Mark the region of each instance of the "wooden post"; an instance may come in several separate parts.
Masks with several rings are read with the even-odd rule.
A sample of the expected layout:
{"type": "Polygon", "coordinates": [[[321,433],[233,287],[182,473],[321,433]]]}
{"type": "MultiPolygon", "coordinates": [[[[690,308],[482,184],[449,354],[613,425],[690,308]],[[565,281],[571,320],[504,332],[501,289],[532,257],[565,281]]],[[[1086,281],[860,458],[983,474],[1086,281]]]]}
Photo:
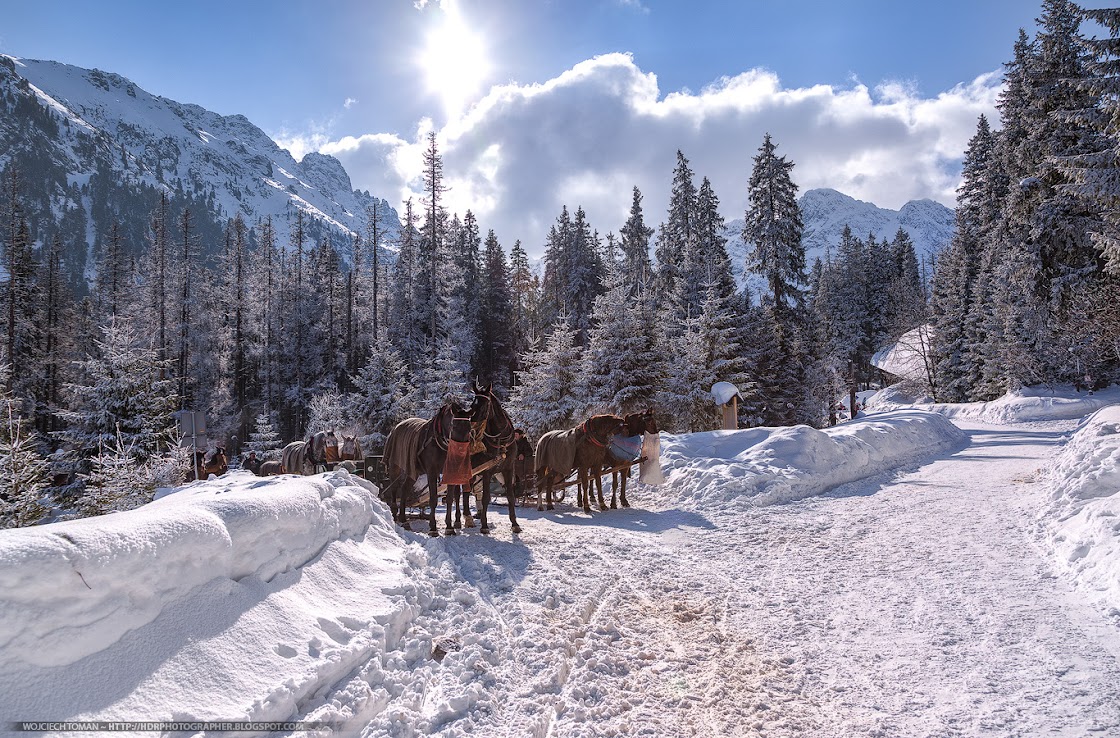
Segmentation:
{"type": "Polygon", "coordinates": [[[722,405],[722,429],[727,430],[737,430],[737,406],[738,396],[732,396],[731,401],[722,405]]]}

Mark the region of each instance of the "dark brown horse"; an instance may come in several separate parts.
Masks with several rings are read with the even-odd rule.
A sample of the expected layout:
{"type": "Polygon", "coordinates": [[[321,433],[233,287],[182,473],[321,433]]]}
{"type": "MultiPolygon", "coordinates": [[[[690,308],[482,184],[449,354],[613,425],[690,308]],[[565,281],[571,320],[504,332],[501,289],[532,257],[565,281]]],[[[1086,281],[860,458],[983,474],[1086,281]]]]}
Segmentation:
{"type": "Polygon", "coordinates": [[[219,447],[208,451],[196,451],[193,456],[191,466],[186,475],[186,482],[195,481],[197,472],[197,479],[206,479],[212,474],[218,477],[228,471],[228,460],[224,448],[219,447]]]}
{"type": "Polygon", "coordinates": [[[579,426],[565,431],[551,431],[542,435],[537,444],[535,457],[538,492],[538,510],[542,510],[542,495],[547,495],[547,509],[553,509],[553,490],[556,484],[563,481],[574,468],[577,473],[579,491],[576,504],[582,504],[584,511],[590,513],[590,483],[593,478],[598,482],[600,503],[604,510],[601,487],[601,475],[611,437],[623,428],[623,418],[612,415],[595,415],[579,426]]]}
{"type": "MultiPolygon", "coordinates": [[[[607,465],[612,468],[621,464],[635,461],[640,458],[642,447],[641,437],[645,434],[658,434],[659,430],[652,409],[648,409],[643,412],[624,415],[624,430],[612,442],[608,451],[607,465]],[[636,439],[636,453],[634,447],[634,439],[636,439]]],[[[631,475],[631,466],[612,473],[612,494],[610,508],[616,509],[616,491],[619,492],[621,507],[630,507],[626,497],[627,483],[631,475]]]]}
{"type": "MultiPolygon", "coordinates": [[[[403,420],[390,433],[385,445],[384,458],[390,480],[386,492],[395,520],[402,525],[407,525],[406,512],[410,492],[421,474],[427,475],[430,535],[438,535],[435,511],[438,494],[439,479],[447,461],[449,442],[468,443],[482,433],[489,410],[489,402],[477,396],[468,408],[454,402],[446,404],[429,420],[414,418],[403,420]]],[[[455,534],[451,519],[451,504],[446,506],[446,532],[450,535],[455,534]]]]}
{"type": "MultiPolygon", "coordinates": [[[[482,533],[489,533],[487,513],[491,500],[490,486],[495,474],[501,474],[503,486],[506,492],[509,518],[512,532],[521,532],[516,517],[516,496],[513,489],[514,475],[514,425],[493,391],[492,384],[482,387],[472,383],[472,388],[477,400],[487,402],[489,409],[482,439],[486,450],[472,456],[472,463],[476,468],[501,456],[501,461],[480,474],[481,490],[478,496],[478,507],[482,533]]],[[[464,504],[469,503],[469,496],[464,495],[464,504]]]]}

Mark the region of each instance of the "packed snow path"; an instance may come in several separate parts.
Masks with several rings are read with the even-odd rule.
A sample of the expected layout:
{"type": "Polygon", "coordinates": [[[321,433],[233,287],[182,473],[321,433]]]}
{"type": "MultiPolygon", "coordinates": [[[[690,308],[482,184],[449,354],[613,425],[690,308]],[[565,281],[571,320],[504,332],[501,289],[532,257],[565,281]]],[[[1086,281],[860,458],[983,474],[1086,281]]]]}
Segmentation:
{"type": "Polygon", "coordinates": [[[968,447],[939,460],[795,503],[721,513],[644,509],[641,491],[629,495],[636,508],[584,515],[568,507],[542,514],[522,508],[524,533],[512,541],[506,524],[490,539],[476,534],[422,541],[431,563],[451,570],[429,577],[433,600],[401,641],[400,652],[331,689],[306,717],[345,722],[369,736],[399,735],[604,736],[957,736],[1120,735],[1120,629],[1057,576],[1035,546],[1032,526],[1042,500],[1036,473],[1070,423],[990,427],[960,423],[972,436],[968,447]],[[389,695],[350,701],[380,681],[389,695]]]}

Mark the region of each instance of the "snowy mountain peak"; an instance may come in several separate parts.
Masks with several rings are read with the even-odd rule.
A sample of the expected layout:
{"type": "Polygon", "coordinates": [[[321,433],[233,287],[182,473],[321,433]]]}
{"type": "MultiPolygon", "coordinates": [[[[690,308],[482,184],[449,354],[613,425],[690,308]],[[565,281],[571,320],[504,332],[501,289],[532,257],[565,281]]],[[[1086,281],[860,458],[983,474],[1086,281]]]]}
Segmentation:
{"type": "MultiPolygon", "coordinates": [[[[803,242],[806,248],[806,262],[810,267],[817,258],[823,259],[827,251],[835,252],[845,226],[849,227],[855,236],[865,239],[872,234],[879,240],[892,240],[900,228],[907,232],[913,242],[920,262],[949,244],[954,228],[954,210],[929,199],[909,201],[896,211],[863,201],[829,188],[806,190],[799,199],[803,224],[803,242]]],[[[742,239],[743,218],[728,222],[725,234],[728,238],[728,251],[740,282],[757,287],[749,276],[743,273],[748,248],[742,239]]]]}
{"type": "MultiPolygon", "coordinates": [[[[343,248],[353,233],[365,232],[367,208],[376,201],[381,212],[396,214],[386,201],[355,190],[340,161],[321,154],[310,154],[300,163],[242,114],[223,116],[196,105],[154,96],[119,74],[58,63],[2,56],[0,68],[0,168],[14,159],[33,191],[27,195],[44,210],[30,215],[47,230],[57,226],[47,210],[80,212],[88,221],[71,225],[63,241],[85,243],[87,254],[69,254],[79,279],[111,217],[122,219],[128,242],[142,244],[145,224],[160,190],[171,196],[173,210],[189,207],[198,219],[204,248],[217,249],[225,220],[240,214],[250,225],[271,217],[279,244],[288,244],[289,220],[300,210],[308,217],[307,238],[317,240],[329,235],[343,248]]],[[[383,223],[387,241],[395,236],[398,219],[389,215],[383,223]]],[[[42,242],[53,233],[34,234],[42,242]]]]}

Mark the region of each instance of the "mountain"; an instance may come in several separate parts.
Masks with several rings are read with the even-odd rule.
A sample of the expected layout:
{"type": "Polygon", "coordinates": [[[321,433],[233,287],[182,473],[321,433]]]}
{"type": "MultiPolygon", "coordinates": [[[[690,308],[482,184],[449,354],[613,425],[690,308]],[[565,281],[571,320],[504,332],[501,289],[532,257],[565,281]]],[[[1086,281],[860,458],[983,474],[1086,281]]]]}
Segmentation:
{"type": "Polygon", "coordinates": [[[138,254],[144,247],[149,220],[160,190],[168,194],[175,216],[189,206],[204,253],[213,254],[222,248],[225,222],[239,213],[250,227],[271,216],[279,245],[288,246],[290,223],[298,209],[306,215],[308,246],[328,236],[346,256],[352,232],[365,233],[368,209],[376,203],[387,242],[395,236],[400,226],[395,210],[384,200],[354,189],[339,160],[320,154],[308,154],[300,163],[242,115],[222,116],[199,107],[152,95],[119,75],[52,62],[21,59],[0,55],[0,170],[14,162],[20,174],[21,199],[37,242],[46,243],[56,235],[61,236],[68,279],[80,292],[92,274],[93,261],[112,220],[120,220],[126,247],[138,254]]]}
{"type": "MultiPolygon", "coordinates": [[[[818,258],[824,259],[827,251],[836,252],[844,226],[849,226],[855,236],[865,239],[872,233],[879,240],[892,240],[900,227],[906,231],[913,242],[920,263],[929,265],[929,258],[949,244],[954,230],[954,210],[932,200],[915,200],[907,202],[897,211],[879,207],[871,203],[861,201],[832,189],[822,188],[805,191],[799,199],[804,229],[803,238],[807,254],[807,269],[818,258]]],[[[728,222],[725,234],[728,238],[728,251],[741,284],[750,284],[755,295],[761,283],[756,276],[743,274],[747,248],[742,239],[743,218],[728,222]]]]}

